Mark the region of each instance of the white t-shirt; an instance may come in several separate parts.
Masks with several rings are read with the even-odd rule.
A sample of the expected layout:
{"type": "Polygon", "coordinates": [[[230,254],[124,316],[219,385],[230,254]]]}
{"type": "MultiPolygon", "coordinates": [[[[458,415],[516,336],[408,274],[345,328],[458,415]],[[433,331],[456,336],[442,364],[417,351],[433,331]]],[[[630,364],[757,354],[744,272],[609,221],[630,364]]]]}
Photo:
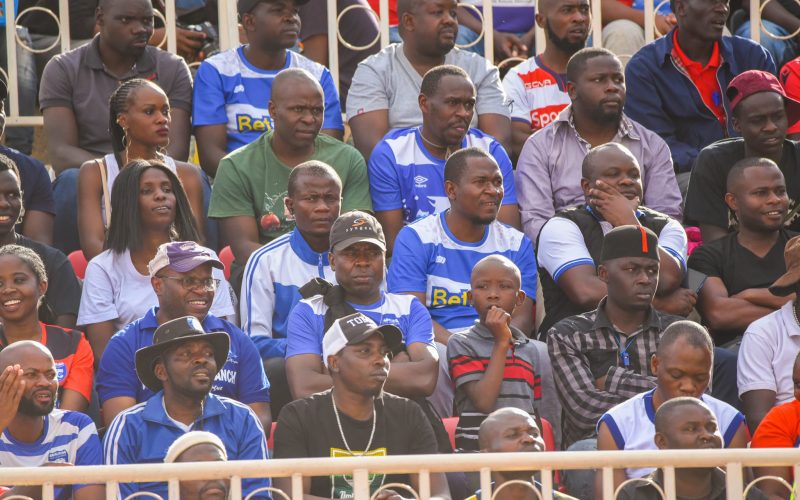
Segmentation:
{"type": "MultiPolygon", "coordinates": [[[[79,313],[77,321],[79,326],[113,320],[115,329],[119,330],[131,322],[143,316],[151,308],[158,305],[158,299],[153,290],[149,276],[140,274],[135,268],[131,260],[129,250],[119,255],[107,250],[98,255],[89,262],[86,271],[81,298],[79,313]]],[[[235,311],[229,284],[225,279],[222,270],[213,269],[212,276],[220,281],[209,313],[221,318],[234,317],[235,311]]]]}
{"type": "MultiPolygon", "coordinates": [[[[115,180],[119,174],[120,168],[114,154],[108,154],[103,158],[106,166],[107,188],[109,195],[112,193],[113,185],[115,180]]],[[[177,175],[177,166],[173,158],[165,155],[164,160],[165,165],[173,172],[177,175]]],[[[108,219],[107,217],[104,196],[101,196],[101,208],[104,225],[108,226],[108,219]]]]}
{"type": "Polygon", "coordinates": [[[776,406],[794,399],[792,372],[794,361],[800,351],[800,328],[793,316],[794,301],[790,301],[780,309],[750,324],[744,334],[738,357],[737,380],[739,395],[755,390],[770,390],[776,393],[776,406]]]}

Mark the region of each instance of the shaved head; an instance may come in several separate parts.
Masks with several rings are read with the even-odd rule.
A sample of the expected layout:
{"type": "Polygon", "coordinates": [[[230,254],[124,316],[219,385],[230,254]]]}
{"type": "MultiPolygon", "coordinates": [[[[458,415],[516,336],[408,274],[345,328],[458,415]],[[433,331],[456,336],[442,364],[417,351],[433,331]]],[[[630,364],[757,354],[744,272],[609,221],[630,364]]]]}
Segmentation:
{"type": "Polygon", "coordinates": [[[293,93],[299,86],[306,85],[312,86],[317,90],[324,101],[324,93],[320,84],[307,70],[299,68],[291,68],[280,71],[273,81],[270,100],[278,102],[289,93],[293,93]]]}
{"type": "Polygon", "coordinates": [[[478,276],[480,273],[487,272],[502,273],[512,275],[518,287],[521,286],[521,274],[519,269],[511,260],[504,256],[500,255],[490,255],[480,260],[473,268],[472,273],[472,277],[478,276]]]}
{"type": "Polygon", "coordinates": [[[664,402],[657,411],[655,417],[655,432],[662,433],[668,430],[668,426],[672,424],[680,413],[687,407],[692,407],[701,408],[713,415],[713,413],[707,405],[699,399],[691,397],[677,397],[664,402]]]}
{"type": "Polygon", "coordinates": [[[774,169],[781,173],[777,164],[771,160],[766,158],[753,157],[749,157],[740,160],[735,163],[728,172],[726,190],[730,193],[735,193],[737,188],[741,185],[748,188],[749,182],[742,183],[746,176],[746,171],[751,168],[758,168],[758,167],[774,169]]]}
{"type": "Polygon", "coordinates": [[[535,422],[528,413],[518,408],[506,407],[497,410],[488,415],[481,424],[479,430],[479,449],[491,452],[496,450],[491,449],[491,444],[497,434],[503,431],[509,424],[511,420],[520,418],[528,420],[535,422]]]}
{"type": "Polygon", "coordinates": [[[598,167],[602,167],[606,165],[609,159],[620,159],[633,164],[639,166],[637,159],[629,149],[618,143],[610,142],[591,149],[587,153],[582,163],[582,177],[590,180],[594,180],[598,176],[597,172],[599,171],[598,167]]]}
{"type": "Polygon", "coordinates": [[[16,364],[20,364],[24,369],[24,360],[31,356],[40,356],[48,359],[52,362],[53,358],[47,347],[36,341],[19,341],[11,344],[0,351],[0,371],[5,370],[6,367],[16,364]]]}

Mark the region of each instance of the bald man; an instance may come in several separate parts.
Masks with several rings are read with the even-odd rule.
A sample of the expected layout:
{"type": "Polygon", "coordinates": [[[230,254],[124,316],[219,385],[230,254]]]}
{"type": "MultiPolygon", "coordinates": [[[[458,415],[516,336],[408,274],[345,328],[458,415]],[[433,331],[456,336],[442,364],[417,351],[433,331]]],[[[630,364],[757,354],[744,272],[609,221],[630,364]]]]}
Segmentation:
{"type": "Polygon", "coordinates": [[[606,284],[598,278],[596,270],[605,233],[616,227],[630,224],[644,226],[658,235],[660,263],[658,288],[652,305],[661,311],[685,316],[690,313],[695,302],[694,292],[680,288],[683,278],[687,248],[687,239],[681,224],[671,217],[642,206],[643,191],[640,166],[635,156],[622,144],[610,142],[590,150],[583,159],[581,183],[585,204],[559,212],[543,226],[537,245],[541,280],[547,313],[540,327],[540,336],[561,319],[592,310],[607,293],[606,284]]]}
{"type": "MultiPolygon", "coordinates": [[[[545,445],[540,428],[534,418],[525,411],[515,408],[501,408],[489,414],[479,427],[479,441],[480,451],[492,453],[503,452],[545,452],[545,445]]],[[[541,492],[541,486],[534,478],[534,471],[496,471],[492,470],[493,491],[503,488],[495,495],[495,500],[533,500],[538,498],[531,488],[534,487],[541,492]],[[530,482],[531,486],[516,483],[503,487],[505,483],[513,480],[530,482]]],[[[553,498],[565,500],[575,498],[553,490],[553,498]]],[[[477,500],[482,496],[479,491],[466,500],[477,500]]]]}
{"type": "Polygon", "coordinates": [[[739,224],[736,231],[700,247],[694,252],[688,262],[689,267],[707,276],[698,296],[698,310],[711,330],[717,345],[739,338],[751,323],[775,311],[791,300],[791,296],[775,296],[767,288],[787,271],[783,256],[785,245],[797,233],[787,230],[784,225],[789,205],[786,183],[782,171],[773,161],[765,158],[750,157],[737,161],[728,173],[725,202],[739,224]]]}
{"type": "MultiPolygon", "coordinates": [[[[84,413],[55,409],[58,385],[54,360],[47,348],[38,342],[22,341],[11,344],[0,352],[0,467],[29,467],[63,465],[102,465],[101,446],[94,423],[84,413]]],[[[55,499],[98,500],[105,498],[105,485],[77,484],[55,488],[55,499]]],[[[15,487],[5,494],[38,497],[41,492],[39,487],[15,487]]]]}
{"type": "Polygon", "coordinates": [[[222,52],[202,62],[195,77],[192,120],[197,141],[199,159],[202,167],[211,177],[215,176],[220,160],[227,154],[258,139],[263,133],[274,129],[274,115],[268,104],[273,97],[275,76],[287,68],[305,69],[324,92],[324,108],[321,132],[341,140],[344,131],[338,92],[329,70],[323,66],[296,52],[289,50],[297,44],[301,26],[298,8],[309,0],[237,0],[239,18],[248,43],[222,52]]]}
{"type": "Polygon", "coordinates": [[[292,168],[309,160],[320,161],[334,168],[342,182],[342,212],[353,210],[372,210],[366,164],[356,149],[320,132],[324,117],[324,94],[320,85],[308,71],[296,67],[281,71],[273,80],[269,111],[274,128],[251,143],[229,154],[220,161],[209,208],[209,216],[219,219],[222,243],[231,246],[237,263],[245,264],[251,253],[262,245],[292,230],[295,225],[293,216],[283,204],[288,192],[288,180],[292,168]]]}

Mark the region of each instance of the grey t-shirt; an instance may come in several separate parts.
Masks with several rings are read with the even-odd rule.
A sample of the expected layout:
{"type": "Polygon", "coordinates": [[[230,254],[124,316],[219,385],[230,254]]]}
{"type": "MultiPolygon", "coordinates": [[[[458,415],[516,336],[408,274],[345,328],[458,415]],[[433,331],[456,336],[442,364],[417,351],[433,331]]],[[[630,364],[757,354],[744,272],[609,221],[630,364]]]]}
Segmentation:
{"type": "Polygon", "coordinates": [[[44,69],[39,94],[41,108],[65,107],[73,110],[78,128],[78,146],[98,156],[102,156],[112,151],[109,129],[109,98],[120,82],[132,78],[142,78],[156,82],[166,93],[173,108],[179,108],[191,113],[192,89],[191,74],[184,60],[170,53],[149,45],[131,70],[121,79],[107,72],[99,54],[99,34],[88,44],[57,56],[50,60],[44,69]]]}
{"type": "MultiPolygon", "coordinates": [[[[423,122],[418,103],[418,97],[422,81],[422,77],[411,64],[403,53],[403,43],[389,45],[378,53],[361,62],[358,66],[353,77],[346,106],[346,111],[348,120],[359,114],[377,110],[388,109],[390,129],[418,126],[423,122]]],[[[477,91],[476,110],[472,125],[477,127],[477,116],[484,114],[498,114],[509,117],[510,113],[497,68],[479,55],[454,48],[445,56],[445,63],[457,66],[465,70],[473,82],[477,91]]]]}

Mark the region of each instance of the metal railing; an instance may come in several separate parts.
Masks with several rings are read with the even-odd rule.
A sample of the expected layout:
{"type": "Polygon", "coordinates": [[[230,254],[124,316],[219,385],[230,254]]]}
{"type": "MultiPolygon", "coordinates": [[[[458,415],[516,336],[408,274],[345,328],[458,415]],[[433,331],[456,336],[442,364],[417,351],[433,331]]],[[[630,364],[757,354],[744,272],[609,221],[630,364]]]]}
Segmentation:
{"type": "MultiPolygon", "coordinates": [[[[70,38],[68,0],[59,0],[59,15],[43,7],[31,7],[12,16],[14,1],[4,1],[6,24],[6,44],[9,68],[16,68],[16,50],[18,46],[32,52],[36,51],[19,40],[16,30],[17,19],[34,10],[47,12],[56,20],[58,27],[58,36],[53,46],[60,46],[62,52],[70,49],[70,38]]],[[[239,45],[239,27],[235,0],[218,0],[220,48],[225,50],[239,45]]],[[[338,87],[339,80],[338,41],[344,37],[338,28],[343,12],[328,16],[328,32],[338,35],[328,37],[329,65],[333,80],[338,87]]],[[[10,126],[42,125],[42,116],[20,116],[19,111],[18,93],[10,90],[6,124],[10,126]]],[[[484,29],[493,25],[492,0],[482,0],[483,29],[479,39],[484,39],[484,55],[489,60],[494,60],[493,29],[484,29]]],[[[799,32],[785,36],[776,35],[761,27],[761,13],[768,0],[762,3],[754,0],[750,2],[750,18],[752,39],[759,43],[762,30],[767,36],[777,39],[789,39],[799,32]]],[[[166,15],[159,15],[166,24],[166,50],[176,54],[176,13],[175,0],[166,0],[166,15]]],[[[389,0],[380,0],[378,14],[380,33],[373,43],[365,46],[350,48],[365,50],[378,42],[384,48],[389,42],[389,0]]],[[[644,2],[645,41],[650,42],[655,38],[655,12],[670,0],[649,0],[644,2]]],[[[592,19],[591,27],[593,47],[602,47],[602,32],[601,1],[592,1],[591,6],[592,19]]],[[[536,50],[541,52],[546,44],[546,38],[543,30],[537,26],[535,33],[536,50]]],[[[8,71],[7,80],[9,89],[17,89],[17,71],[8,71]]],[[[337,0],[327,0],[327,12],[336,12],[337,0]]],[[[502,65],[524,60],[513,56],[497,64],[502,65]]],[[[473,4],[462,4],[473,9],[473,4]]]]}
{"type": "MultiPolygon", "coordinates": [[[[726,471],[727,499],[741,499],[758,480],[745,484],[745,467],[793,467],[794,477],[800,477],[800,449],[728,449],[724,450],[690,450],[565,452],[392,456],[386,457],[322,458],[251,461],[158,464],[41,468],[0,468],[0,485],[43,486],[43,500],[53,500],[54,485],[106,483],[106,499],[116,499],[119,483],[162,481],[168,483],[169,499],[177,499],[181,480],[230,479],[230,499],[239,500],[242,494],[241,480],[247,478],[276,477],[290,477],[292,488],[288,496],[275,490],[272,495],[288,500],[303,500],[303,478],[344,474],[353,476],[354,500],[370,500],[369,481],[369,474],[419,474],[419,491],[412,491],[418,500],[429,500],[431,493],[430,473],[447,472],[476,472],[480,474],[481,500],[493,500],[497,490],[492,491],[491,471],[540,471],[542,491],[536,491],[539,498],[550,499],[553,492],[553,473],[557,470],[602,469],[603,488],[595,497],[611,500],[616,494],[613,483],[613,468],[659,467],[664,471],[663,498],[673,500],[676,496],[675,484],[676,468],[724,467],[726,471]]],[[[788,490],[792,487],[783,481],[788,490]]]]}

